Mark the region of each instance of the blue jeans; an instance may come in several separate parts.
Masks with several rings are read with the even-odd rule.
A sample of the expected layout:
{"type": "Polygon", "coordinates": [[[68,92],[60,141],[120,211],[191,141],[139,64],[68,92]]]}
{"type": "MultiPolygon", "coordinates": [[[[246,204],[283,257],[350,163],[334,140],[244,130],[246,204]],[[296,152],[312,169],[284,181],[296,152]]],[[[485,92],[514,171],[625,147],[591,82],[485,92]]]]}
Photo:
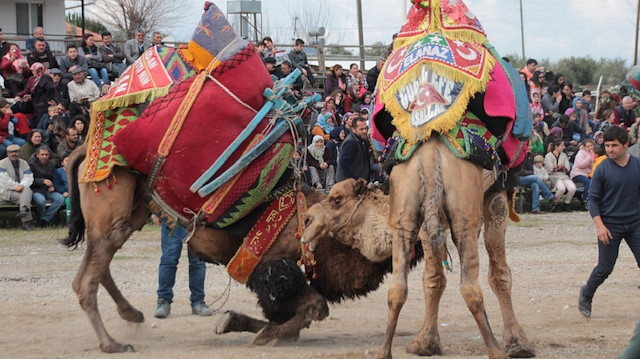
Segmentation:
{"type": "Polygon", "coordinates": [[[588,196],[590,185],[590,179],[587,177],[583,175],[579,175],[577,176],[576,176],[572,179],[574,183],[580,183],[584,184],[584,189],[582,197],[583,197],[583,201],[586,202],[588,201],[588,196]]]}
{"type": "Polygon", "coordinates": [[[640,268],[640,222],[626,224],[618,224],[604,223],[611,234],[612,238],[607,246],[598,240],[598,264],[593,270],[585,286],[584,295],[591,299],[598,287],[606,280],[613,270],[618,257],[620,244],[623,238],[624,238],[635,257],[637,263],[640,268]]]}
{"type": "Polygon", "coordinates": [[[34,192],[32,196],[32,201],[34,202],[38,216],[42,221],[50,222],[53,217],[58,211],[64,203],[64,198],[62,194],[55,192],[48,192],[44,195],[40,193],[34,192]],[[47,200],[53,201],[50,207],[46,209],[46,204],[47,200]]]}
{"type": "Polygon", "coordinates": [[[549,189],[541,178],[535,175],[528,175],[524,176],[520,176],[519,181],[520,185],[532,189],[532,211],[540,211],[540,193],[542,193],[543,197],[548,200],[549,200],[555,196],[549,189]]]}
{"type": "MultiPolygon", "coordinates": [[[[161,225],[161,242],[162,254],[159,267],[158,287],[157,294],[159,298],[171,303],[173,298],[173,288],[175,281],[177,267],[182,250],[182,245],[187,236],[186,230],[182,226],[177,226],[173,232],[164,224],[161,225]]],[[[206,267],[204,262],[193,256],[188,247],[189,271],[189,276],[190,300],[192,304],[203,301],[205,296],[204,289],[204,284],[206,272],[206,267]]]]}
{"type": "Polygon", "coordinates": [[[97,86],[99,88],[101,84],[101,79],[103,84],[104,83],[109,83],[109,76],[108,72],[106,68],[101,68],[100,71],[100,75],[99,77],[98,70],[94,68],[89,68],[89,74],[90,74],[93,81],[97,86]]]}

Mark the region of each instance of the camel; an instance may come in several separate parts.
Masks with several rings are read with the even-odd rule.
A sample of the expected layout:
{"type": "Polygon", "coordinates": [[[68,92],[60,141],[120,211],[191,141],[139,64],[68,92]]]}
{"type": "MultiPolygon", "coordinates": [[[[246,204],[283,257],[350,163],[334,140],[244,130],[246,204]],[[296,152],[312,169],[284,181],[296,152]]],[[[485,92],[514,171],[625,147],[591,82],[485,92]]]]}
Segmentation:
{"type": "MultiPolygon", "coordinates": [[[[354,299],[378,288],[385,275],[391,271],[391,260],[371,262],[354,249],[330,238],[316,246],[314,253],[317,264],[314,268],[317,277],[309,278],[310,286],[306,281],[303,273],[295,262],[301,258],[301,245],[295,234],[299,225],[295,214],[249,279],[247,285],[257,296],[267,321],[256,319],[231,311],[224,314],[216,325],[216,334],[238,331],[248,331],[257,333],[252,344],[278,343],[298,339],[301,330],[309,326],[313,320],[323,320],[328,314],[327,301],[336,303],[346,299],[354,299]],[[285,282],[270,282],[266,279],[273,270],[287,275],[285,282]]],[[[120,317],[130,322],[139,323],[144,321],[144,315],[127,301],[116,285],[110,271],[110,265],[114,255],[124,244],[133,232],[142,228],[151,214],[142,200],[145,179],[121,167],[115,167],[113,171],[117,182],[110,185],[104,181],[95,184],[78,182],[78,174],[84,165],[86,144],[72,153],[68,170],[71,198],[71,212],[69,236],[60,242],[74,249],[86,238],[86,248],[84,257],[72,286],[98,338],[100,349],[107,353],[133,351],[133,345],[120,343],[110,336],[103,323],[97,304],[97,290],[101,283],[116,303],[120,317]]],[[[210,263],[226,265],[242,244],[243,236],[231,231],[200,227],[195,232],[188,244],[198,257],[210,263]]],[[[318,202],[327,195],[311,190],[306,198],[310,205],[318,202]]],[[[422,257],[419,246],[414,263],[422,257]]]]}
{"type": "Polygon", "coordinates": [[[411,256],[416,242],[422,243],[425,259],[423,275],[423,284],[426,312],[421,330],[405,350],[420,356],[441,355],[442,351],[437,322],[438,306],[446,284],[443,266],[446,255],[445,231],[449,227],[454,244],[458,250],[461,269],[460,291],[479,328],[487,347],[490,358],[521,357],[534,357],[535,353],[514,314],[511,296],[511,276],[505,253],[505,236],[508,214],[506,190],[496,187],[491,176],[483,176],[483,167],[457,157],[448,149],[439,136],[434,136],[419,147],[410,159],[393,167],[390,176],[389,196],[367,192],[365,181],[349,179],[335,185],[326,199],[309,208],[306,216],[304,241],[319,246],[325,238],[334,238],[358,250],[373,262],[393,256],[393,277],[388,293],[389,317],[383,346],[376,354],[375,358],[391,358],[391,347],[400,311],[407,298],[407,278],[411,256]],[[504,326],[503,335],[504,347],[500,346],[491,330],[484,306],[482,291],[478,284],[479,261],[478,254],[478,237],[484,220],[485,246],[490,258],[489,282],[500,303],[504,326]]]}

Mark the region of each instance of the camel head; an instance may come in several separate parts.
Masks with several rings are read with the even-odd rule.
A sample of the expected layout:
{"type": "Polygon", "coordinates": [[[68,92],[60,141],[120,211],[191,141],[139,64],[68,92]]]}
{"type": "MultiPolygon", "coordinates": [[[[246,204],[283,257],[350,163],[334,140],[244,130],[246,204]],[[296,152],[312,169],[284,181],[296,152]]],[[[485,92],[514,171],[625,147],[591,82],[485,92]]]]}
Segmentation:
{"type": "Polygon", "coordinates": [[[367,181],[361,180],[348,179],[336,184],[331,190],[327,198],[309,208],[306,214],[304,236],[302,240],[313,248],[324,238],[333,238],[344,244],[360,251],[363,256],[375,263],[384,261],[390,258],[392,245],[391,232],[388,221],[389,206],[388,199],[380,190],[371,190],[367,188],[367,181]]]}

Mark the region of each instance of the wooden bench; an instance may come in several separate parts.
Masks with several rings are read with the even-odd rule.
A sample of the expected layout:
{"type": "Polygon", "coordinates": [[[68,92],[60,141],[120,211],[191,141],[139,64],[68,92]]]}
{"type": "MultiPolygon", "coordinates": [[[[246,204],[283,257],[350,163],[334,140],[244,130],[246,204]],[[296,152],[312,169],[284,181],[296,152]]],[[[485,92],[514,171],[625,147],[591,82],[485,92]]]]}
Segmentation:
{"type": "MultiPolygon", "coordinates": [[[[527,200],[527,202],[531,203],[531,189],[527,187],[522,186],[518,186],[515,188],[516,196],[516,208],[519,213],[524,213],[524,201],[527,200]]],[[[578,198],[581,202],[584,197],[584,184],[580,183],[576,183],[576,192],[571,201],[578,200],[578,198]]]]}

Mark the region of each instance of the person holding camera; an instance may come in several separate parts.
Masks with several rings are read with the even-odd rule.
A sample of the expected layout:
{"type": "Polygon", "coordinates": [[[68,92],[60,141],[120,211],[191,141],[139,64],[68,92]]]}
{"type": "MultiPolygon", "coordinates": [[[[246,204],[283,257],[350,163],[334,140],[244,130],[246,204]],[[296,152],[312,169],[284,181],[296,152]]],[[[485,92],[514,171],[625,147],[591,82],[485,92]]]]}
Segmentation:
{"type": "Polygon", "coordinates": [[[100,93],[98,88],[94,82],[86,80],[86,71],[80,67],[76,67],[71,72],[74,80],[68,83],[69,95],[71,101],[70,110],[72,119],[79,114],[89,115],[88,114],[90,103],[94,101],[99,97],[100,93]]]}

